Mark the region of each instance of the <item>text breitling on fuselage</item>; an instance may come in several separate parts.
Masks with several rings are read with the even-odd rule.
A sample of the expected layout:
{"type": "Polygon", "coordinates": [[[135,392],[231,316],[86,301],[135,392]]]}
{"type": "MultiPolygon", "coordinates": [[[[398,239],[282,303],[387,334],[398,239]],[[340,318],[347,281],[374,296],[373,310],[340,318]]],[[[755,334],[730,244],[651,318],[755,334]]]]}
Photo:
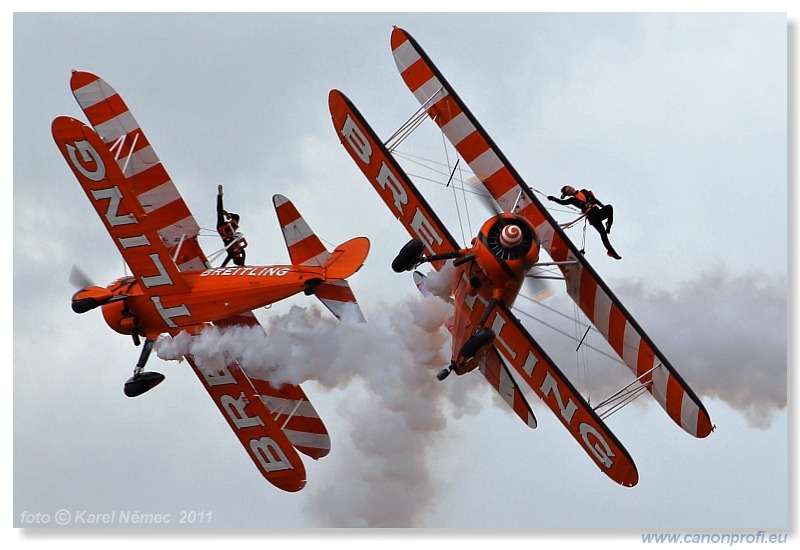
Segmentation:
{"type": "Polygon", "coordinates": [[[280,277],[284,276],[290,272],[292,268],[285,266],[253,266],[251,267],[220,268],[208,269],[200,273],[200,276],[234,276],[238,275],[259,276],[273,276],[280,277]]]}

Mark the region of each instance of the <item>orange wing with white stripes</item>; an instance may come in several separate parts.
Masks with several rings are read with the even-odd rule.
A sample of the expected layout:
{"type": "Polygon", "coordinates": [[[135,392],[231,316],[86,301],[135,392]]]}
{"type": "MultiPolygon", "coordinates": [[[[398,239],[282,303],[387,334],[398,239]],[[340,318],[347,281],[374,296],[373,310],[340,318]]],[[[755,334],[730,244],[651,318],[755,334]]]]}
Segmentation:
{"type": "MultiPolygon", "coordinates": [[[[329,94],[329,108],[334,126],[342,144],[392,212],[412,237],[422,242],[428,255],[435,255],[457,250],[460,246],[412,183],[406,174],[359,112],[346,96],[337,90],[332,90],[329,94]]],[[[438,261],[431,263],[439,270],[444,262],[438,261]]]]}
{"type": "Polygon", "coordinates": [[[213,358],[218,363],[213,365],[205,364],[200,365],[193,357],[187,356],[188,361],[260,472],[271,483],[284,491],[293,492],[301,490],[306,484],[306,473],[303,463],[279,422],[279,418],[274,417],[251,380],[244,372],[236,359],[229,354],[224,353],[213,358]]]}
{"type": "MultiPolygon", "coordinates": [[[[331,451],[331,441],[326,427],[302,388],[298,385],[285,384],[276,389],[269,381],[258,378],[258,375],[248,375],[250,381],[274,419],[280,426],[291,444],[300,452],[315,459],[323,458],[331,451]]],[[[228,318],[214,324],[220,327],[245,326],[262,328],[254,314],[250,313],[228,318]]]]}
{"type": "Polygon", "coordinates": [[[198,243],[199,227],[147,138],[120,95],[106,81],[89,72],[73,71],[70,84],[74,96],[92,126],[112,154],[118,167],[148,218],[148,223],[155,228],[160,238],[181,271],[211,267],[198,243]]]}
{"type": "MultiPolygon", "coordinates": [[[[411,237],[422,242],[428,255],[446,254],[461,247],[425,200],[408,176],[349,99],[337,89],[329,92],[329,107],[333,123],[342,144],[394,215],[403,225],[411,237]]],[[[531,428],[536,428],[536,419],[528,401],[497,353],[490,351],[480,361],[478,366],[486,379],[515,413],[531,428]]],[[[456,312],[451,330],[453,350],[459,350],[470,334],[469,329],[480,315],[456,312]]],[[[429,262],[439,271],[444,264],[445,259],[429,262]]],[[[464,305],[463,297],[455,301],[457,309],[464,305]]],[[[424,284],[419,282],[421,290],[425,293],[424,284]]]]}
{"type": "Polygon", "coordinates": [[[154,293],[154,297],[185,292],[189,287],[166,246],[137,199],[129,180],[125,178],[113,155],[92,128],[77,119],[61,115],[53,121],[51,130],[58,147],[132,272],[144,288],[154,293]]]}
{"type": "Polygon", "coordinates": [[[565,277],[568,293],[635,375],[676,423],[693,436],[701,438],[709,435],[713,427],[704,405],[576,247],[516,171],[415,40],[401,28],[394,28],[391,35],[391,45],[395,62],[404,82],[503,210],[521,215],[530,221],[539,235],[542,247],[555,262],[566,262],[560,267],[565,277]]]}
{"type": "Polygon", "coordinates": [[[638,483],[638,473],[630,455],[593,409],[556,366],[508,308],[501,302],[495,302],[487,317],[487,326],[491,326],[495,334],[494,348],[501,353],[513,370],[514,374],[522,379],[520,386],[529,387],[544,401],[573,437],[606,475],[623,486],[630,487],[638,483]]]}

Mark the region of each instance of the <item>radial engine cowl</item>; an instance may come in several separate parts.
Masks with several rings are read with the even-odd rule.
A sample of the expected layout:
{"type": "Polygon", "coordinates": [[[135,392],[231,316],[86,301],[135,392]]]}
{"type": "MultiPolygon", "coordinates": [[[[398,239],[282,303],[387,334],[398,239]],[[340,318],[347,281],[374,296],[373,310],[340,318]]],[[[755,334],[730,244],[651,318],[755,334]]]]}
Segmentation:
{"type": "Polygon", "coordinates": [[[523,276],[526,271],[537,262],[539,254],[539,243],[535,232],[529,222],[522,217],[514,214],[504,213],[489,219],[480,230],[475,248],[476,256],[481,267],[494,284],[498,285],[503,278],[518,278],[523,276]]]}
{"type": "Polygon", "coordinates": [[[138,319],[127,311],[124,301],[121,300],[104,304],[102,308],[103,317],[110,328],[121,334],[129,335],[137,333],[140,325],[138,319]]]}

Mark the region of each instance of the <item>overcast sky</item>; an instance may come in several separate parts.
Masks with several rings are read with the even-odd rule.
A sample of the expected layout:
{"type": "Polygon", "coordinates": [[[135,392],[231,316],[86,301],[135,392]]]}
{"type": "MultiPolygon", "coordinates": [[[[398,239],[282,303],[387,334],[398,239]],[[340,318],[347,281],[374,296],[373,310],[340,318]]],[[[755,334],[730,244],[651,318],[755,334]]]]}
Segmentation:
{"type": "MultiPolygon", "coordinates": [[[[210,514],[213,528],[391,527],[524,529],[563,538],[569,531],[637,534],[647,530],[783,531],[788,528],[787,299],[787,14],[419,13],[236,14],[18,13],[13,16],[14,406],[13,526],[24,527],[29,514],[128,511],[172,514],[174,528],[183,510],[210,514]],[[329,89],[339,89],[352,100],[380,136],[386,138],[419,107],[396,71],[388,42],[393,24],[414,36],[529,185],[548,194],[566,184],[590,188],[616,211],[612,242],[624,260],[609,260],[591,227],[586,234],[587,257],[705,403],[717,431],[700,441],[678,429],[648,395],[607,421],[639,467],[639,485],[620,488],[601,473],[542,404],[533,403],[540,427],[532,431],[507,412],[480,375],[408,380],[422,337],[407,329],[408,322],[442,314],[423,304],[409,276],[393,274],[389,263],[408,237],[339,144],[326,106],[329,89]],[[354,364],[352,377],[338,372],[303,385],[331,432],[332,454],[317,462],[305,459],[309,484],[298,494],[283,493],[263,480],[186,364],[151,357],[149,368],[167,374],[166,382],[141,398],[127,399],[121,392],[140,351],[128,339],[110,331],[97,311],[79,317],[69,309],[69,270],[76,263],[102,285],[123,274],[123,262],[51,139],[50,123],[58,114],[84,118],[68,87],[73,68],[98,73],[122,94],[202,228],[213,227],[216,184],[225,184],[227,207],[241,213],[251,264],[289,262],[270,199],[275,192],[289,196],[323,240],[334,245],[356,235],[368,235],[373,245],[366,265],[350,281],[372,328],[366,334],[407,358],[380,364],[354,364]]],[[[574,343],[525,318],[533,334],[571,377],[592,393],[630,380],[628,370],[597,353],[575,354],[574,343]]],[[[302,296],[256,314],[276,334],[300,318],[293,305],[310,309],[301,320],[313,333],[346,337],[312,299],[302,296]]],[[[458,239],[462,238],[455,207],[440,187],[419,184],[458,239]]],[[[408,146],[441,156],[441,142],[428,127],[408,146]]],[[[573,313],[559,284],[549,303],[573,313]]],[[[473,234],[486,215],[475,202],[470,213],[473,234]]],[[[549,310],[522,302],[522,312],[549,319],[549,310]]],[[[200,241],[208,253],[219,247],[214,236],[200,241]]],[[[568,233],[578,244],[584,239],[579,226],[568,233]]],[[[555,213],[564,222],[575,215],[561,210],[555,213]]]]}

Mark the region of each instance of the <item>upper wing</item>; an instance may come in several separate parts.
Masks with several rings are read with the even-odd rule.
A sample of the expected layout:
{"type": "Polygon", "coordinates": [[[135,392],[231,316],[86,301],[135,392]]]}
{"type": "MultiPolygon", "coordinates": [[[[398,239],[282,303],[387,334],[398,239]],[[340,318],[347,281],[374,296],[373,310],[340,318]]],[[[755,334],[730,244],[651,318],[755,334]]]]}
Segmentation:
{"type": "Polygon", "coordinates": [[[504,356],[520,380],[532,389],[547,405],[603,472],[615,481],[625,486],[634,486],[638,481],[638,473],[631,456],[590,406],[555,365],[506,306],[496,301],[489,313],[487,324],[496,332],[494,347],[504,356]]]}
{"type": "MultiPolygon", "coordinates": [[[[292,202],[282,195],[274,195],[273,201],[284,238],[292,263],[298,265],[324,266],[331,254],[303,218],[292,202]]],[[[314,293],[339,320],[346,314],[354,315],[354,320],[362,322],[366,321],[347,280],[343,279],[332,283],[324,283],[317,287],[314,293]]]]}
{"type": "Polygon", "coordinates": [[[230,354],[224,353],[218,357],[218,364],[210,365],[198,365],[193,357],[187,356],[188,361],[261,473],[269,482],[285,491],[296,492],[303,488],[306,482],[306,474],[302,461],[279,424],[273,418],[252,382],[235,359],[230,354]]]}
{"type": "MultiPolygon", "coordinates": [[[[418,239],[424,244],[429,255],[451,252],[460,248],[455,240],[436,215],[399,165],[350,101],[339,90],[332,90],[329,95],[329,107],[334,126],[341,142],[372,185],[393,213],[401,222],[413,238],[418,239]]],[[[431,262],[438,270],[443,265],[443,261],[431,262]]]]}
{"type": "Polygon", "coordinates": [[[572,263],[561,266],[569,294],[635,375],[647,388],[675,422],[689,433],[697,437],[706,437],[713,427],[708,413],[700,400],[570,240],[505,157],[414,39],[401,29],[395,27],[390,38],[395,61],[403,79],[420,103],[427,107],[429,114],[504,211],[514,211],[528,219],[537,230],[543,247],[554,261],[572,263]]]}
{"type": "Polygon", "coordinates": [[[181,271],[211,267],[198,243],[199,227],[136,120],[119,94],[106,82],[97,76],[87,72],[73,71],[70,83],[75,98],[97,133],[110,150],[121,171],[128,180],[134,195],[148,215],[150,224],[154,227],[181,271]]]}
{"type": "MultiPolygon", "coordinates": [[[[269,381],[260,379],[253,375],[250,380],[266,406],[271,412],[275,421],[279,423],[287,438],[297,450],[315,459],[322,458],[330,452],[331,445],[329,435],[323,422],[301,387],[296,385],[285,384],[276,389],[269,381]]],[[[261,326],[253,313],[244,314],[218,321],[215,325],[225,327],[241,325],[248,326],[261,326]]]]}
{"type": "Polygon", "coordinates": [[[52,133],[56,144],[84,190],[132,272],[144,287],[162,294],[170,294],[188,291],[188,286],[149,216],[144,211],[110,151],[90,127],[75,119],[61,116],[52,122],[52,133]]]}

